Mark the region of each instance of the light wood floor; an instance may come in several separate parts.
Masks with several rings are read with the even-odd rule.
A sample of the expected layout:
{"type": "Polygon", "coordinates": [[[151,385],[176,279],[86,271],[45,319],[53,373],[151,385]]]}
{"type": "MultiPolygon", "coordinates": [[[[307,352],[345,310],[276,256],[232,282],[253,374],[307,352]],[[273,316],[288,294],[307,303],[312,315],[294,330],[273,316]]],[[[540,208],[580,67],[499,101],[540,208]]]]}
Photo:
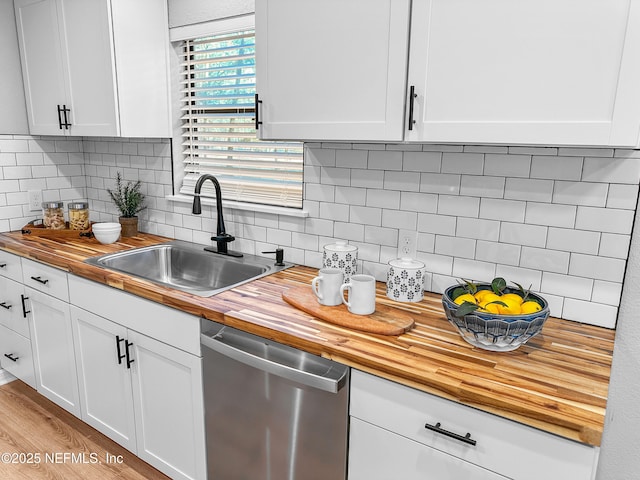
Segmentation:
{"type": "Polygon", "coordinates": [[[94,479],[105,480],[111,479],[128,480],[167,480],[167,477],[91,427],[56,405],[19,380],[0,386],[0,478],[9,480],[18,479],[31,480],[35,479],[86,480],[94,479]],[[107,453],[114,456],[122,455],[122,463],[106,463],[107,453]]]}

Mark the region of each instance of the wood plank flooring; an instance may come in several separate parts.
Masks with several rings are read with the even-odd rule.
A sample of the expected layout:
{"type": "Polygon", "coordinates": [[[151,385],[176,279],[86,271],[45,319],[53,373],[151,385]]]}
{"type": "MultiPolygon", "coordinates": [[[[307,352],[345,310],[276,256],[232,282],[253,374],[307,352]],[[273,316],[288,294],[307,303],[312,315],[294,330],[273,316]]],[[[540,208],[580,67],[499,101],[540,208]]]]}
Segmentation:
{"type": "Polygon", "coordinates": [[[20,380],[0,386],[0,478],[11,480],[59,479],[66,480],[116,479],[121,480],[165,480],[169,478],[108,438],[47,399],[20,380]]]}

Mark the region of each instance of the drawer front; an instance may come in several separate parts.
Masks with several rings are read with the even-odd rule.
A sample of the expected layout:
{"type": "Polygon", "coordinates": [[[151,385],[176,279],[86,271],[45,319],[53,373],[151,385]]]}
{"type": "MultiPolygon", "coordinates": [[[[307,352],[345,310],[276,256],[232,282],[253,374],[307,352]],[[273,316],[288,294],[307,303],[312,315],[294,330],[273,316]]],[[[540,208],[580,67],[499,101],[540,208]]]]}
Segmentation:
{"type": "Polygon", "coordinates": [[[0,276],[0,323],[23,336],[29,338],[29,329],[27,316],[25,312],[25,307],[23,297],[24,288],[22,284],[0,276]]]}
{"type": "Polygon", "coordinates": [[[18,282],[23,282],[22,274],[21,257],[2,250],[0,250],[0,275],[18,282]]]}
{"type": "Polygon", "coordinates": [[[0,326],[0,366],[35,389],[36,387],[31,347],[30,340],[1,325],[0,326]]]}
{"type": "Polygon", "coordinates": [[[575,442],[484,412],[371,375],[353,370],[351,389],[350,415],[423,444],[516,480],[566,480],[591,480],[596,463],[599,449],[575,442]],[[469,432],[471,439],[476,441],[475,445],[425,428],[425,423],[434,426],[439,423],[440,428],[464,438],[469,432]]]}
{"type": "Polygon", "coordinates": [[[69,299],[68,281],[66,272],[46,265],[22,258],[23,282],[25,285],[64,301],[68,303],[69,299]]]}
{"type": "Polygon", "coordinates": [[[457,480],[463,479],[484,480],[508,480],[508,478],[477,466],[437,450],[352,417],[350,425],[349,458],[349,480],[457,480]]]}

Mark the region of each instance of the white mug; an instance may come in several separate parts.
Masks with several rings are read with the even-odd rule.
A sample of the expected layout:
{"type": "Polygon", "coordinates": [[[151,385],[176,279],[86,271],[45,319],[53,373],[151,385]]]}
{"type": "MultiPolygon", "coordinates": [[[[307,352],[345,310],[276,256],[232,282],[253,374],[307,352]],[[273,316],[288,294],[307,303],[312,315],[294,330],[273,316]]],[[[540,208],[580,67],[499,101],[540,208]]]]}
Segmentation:
{"type": "Polygon", "coordinates": [[[342,301],[351,313],[361,315],[369,315],[375,312],[376,286],[376,281],[374,277],[370,275],[359,274],[350,276],[350,283],[346,283],[341,286],[341,291],[342,301]],[[343,297],[346,290],[348,300],[343,297]]]}
{"type": "Polygon", "coordinates": [[[319,270],[318,276],[313,279],[311,283],[312,289],[320,304],[328,306],[336,306],[342,304],[342,299],[341,286],[344,281],[344,274],[342,269],[334,268],[323,268],[319,270]]]}

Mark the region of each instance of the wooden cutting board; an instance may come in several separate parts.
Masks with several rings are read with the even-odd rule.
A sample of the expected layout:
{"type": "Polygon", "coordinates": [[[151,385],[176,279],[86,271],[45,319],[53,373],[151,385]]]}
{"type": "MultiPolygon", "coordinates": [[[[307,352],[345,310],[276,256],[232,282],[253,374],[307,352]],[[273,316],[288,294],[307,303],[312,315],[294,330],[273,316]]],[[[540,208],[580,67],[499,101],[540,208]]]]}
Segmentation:
{"type": "Polygon", "coordinates": [[[370,315],[356,315],[349,312],[346,305],[332,306],[321,305],[318,301],[310,286],[291,287],[282,293],[282,297],[286,302],[303,311],[328,322],[356,330],[383,335],[399,335],[411,329],[414,325],[414,318],[409,314],[394,307],[377,303],[375,312],[370,315]]]}

